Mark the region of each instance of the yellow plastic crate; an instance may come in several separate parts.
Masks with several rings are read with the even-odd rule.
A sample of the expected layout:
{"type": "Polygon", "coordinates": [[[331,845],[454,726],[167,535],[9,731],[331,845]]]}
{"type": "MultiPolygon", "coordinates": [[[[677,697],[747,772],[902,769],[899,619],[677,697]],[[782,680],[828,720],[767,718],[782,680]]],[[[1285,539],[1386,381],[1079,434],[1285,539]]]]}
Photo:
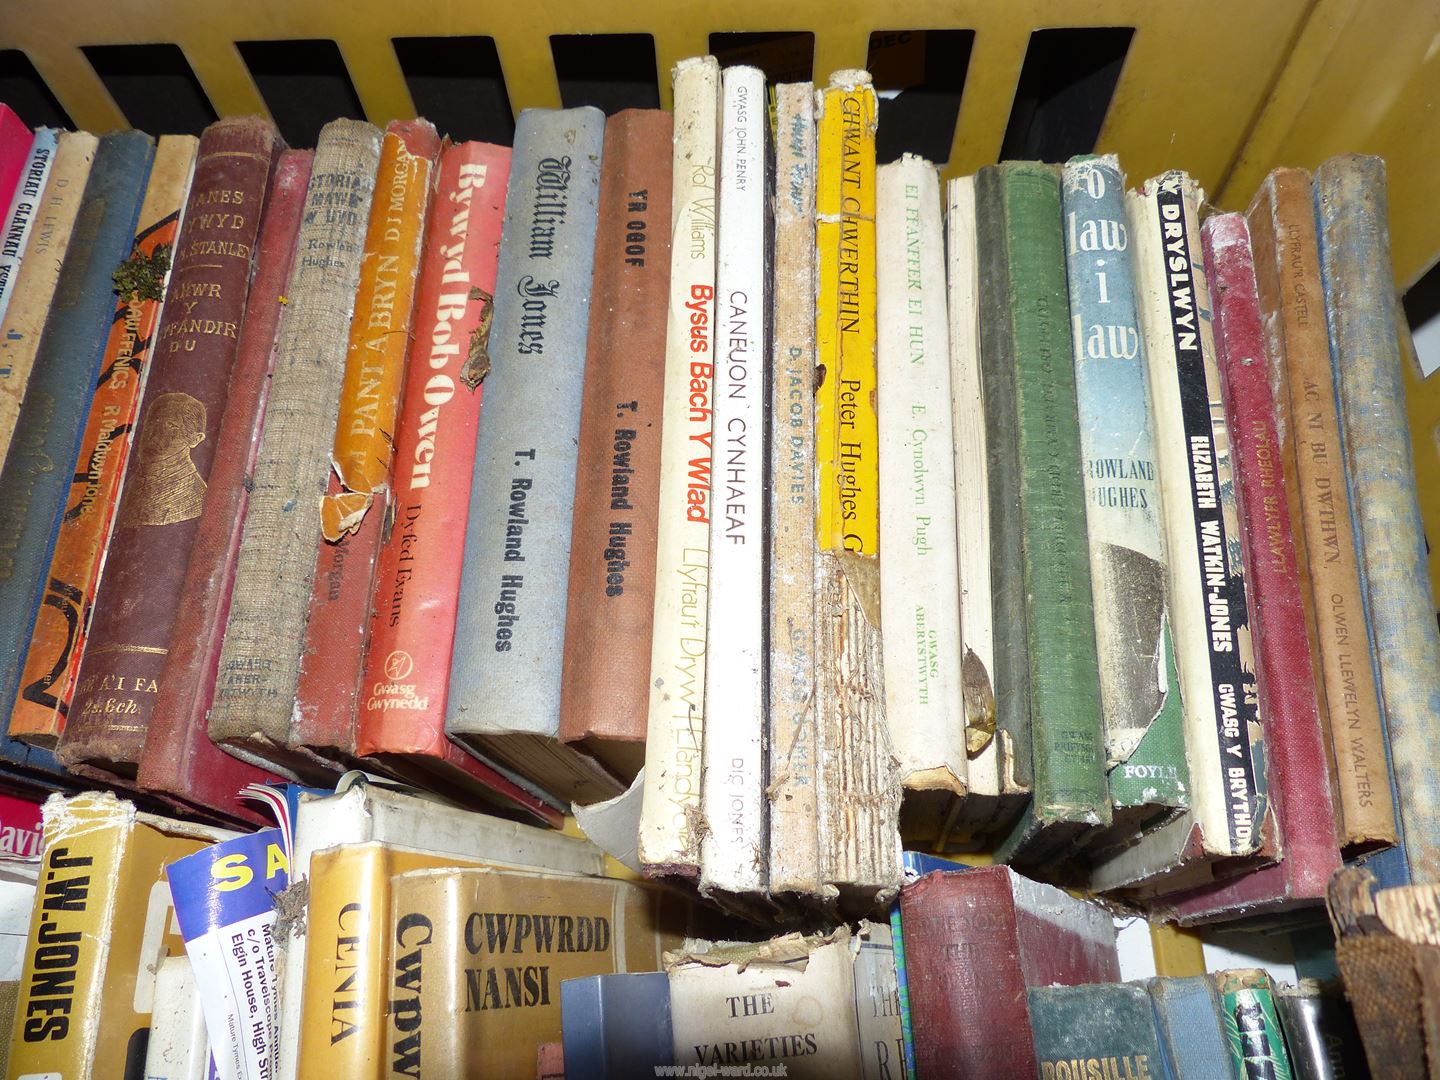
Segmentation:
{"type": "MultiPolygon", "coordinates": [[[[710,32],[812,31],[815,72],[865,66],[872,31],[963,29],[975,35],[946,173],[966,174],[998,157],[1031,33],[1041,28],[1134,27],[1134,35],[1097,147],[1118,153],[1132,179],[1177,167],[1192,172],[1220,206],[1242,208],[1270,168],[1283,164],[1313,168],[1329,154],[1352,151],[1381,154],[1389,164],[1391,227],[1397,283],[1403,291],[1440,260],[1440,5],[1431,0],[883,0],[733,0],[729,2],[542,0],[521,4],[476,0],[11,0],[0,5],[0,47],[22,49],[76,124],[101,132],[125,121],[79,46],[170,43],[180,46],[217,113],[268,113],[234,42],[328,38],[337,44],[367,117],[378,124],[416,113],[391,41],[398,37],[486,36],[494,39],[513,108],[560,105],[550,40],[552,34],[652,34],[662,103],[669,105],[668,70],[678,59],[707,51],[710,32]]],[[[1431,545],[1431,579],[1440,595],[1440,374],[1422,382],[1411,357],[1408,390],[1422,508],[1431,545]]]]}

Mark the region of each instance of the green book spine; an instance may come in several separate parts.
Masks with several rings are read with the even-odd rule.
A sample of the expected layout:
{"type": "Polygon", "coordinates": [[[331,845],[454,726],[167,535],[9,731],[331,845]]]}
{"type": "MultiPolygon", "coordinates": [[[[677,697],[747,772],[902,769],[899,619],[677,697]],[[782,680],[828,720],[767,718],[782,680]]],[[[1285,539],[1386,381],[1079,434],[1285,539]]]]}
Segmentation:
{"type": "Polygon", "coordinates": [[[1112,815],[1106,782],[1097,654],[1088,549],[1075,374],[1068,318],[1068,299],[1060,210],[1060,168],[1036,163],[1014,162],[1001,165],[1008,253],[1009,308],[1015,354],[1021,541],[1034,783],[1032,810],[1035,825],[1109,825],[1112,815]]]}
{"type": "Polygon", "coordinates": [[[1224,1027],[1234,1061],[1243,1080],[1293,1080],[1283,1035],[1274,1002],[1272,985],[1268,975],[1257,969],[1239,969],[1221,972],[1213,976],[1220,992],[1224,1027]]]}
{"type": "Polygon", "coordinates": [[[1016,355],[1012,320],[1003,316],[1011,304],[1002,173],[998,165],[980,169],[975,184],[979,308],[986,316],[980,320],[981,379],[988,465],[987,483],[990,511],[991,587],[995,642],[993,682],[997,731],[1003,734],[1001,777],[1011,776],[1018,787],[1028,791],[1033,781],[1028,663],[1021,547],[1019,442],[1016,424],[1016,355]]]}
{"type": "Polygon", "coordinates": [[[1150,998],[1144,986],[1131,983],[1030,987],[1027,993],[1036,1060],[1042,1080],[1060,1080],[1069,1076],[1077,1080],[1173,1080],[1155,1026],[1150,998]]]}

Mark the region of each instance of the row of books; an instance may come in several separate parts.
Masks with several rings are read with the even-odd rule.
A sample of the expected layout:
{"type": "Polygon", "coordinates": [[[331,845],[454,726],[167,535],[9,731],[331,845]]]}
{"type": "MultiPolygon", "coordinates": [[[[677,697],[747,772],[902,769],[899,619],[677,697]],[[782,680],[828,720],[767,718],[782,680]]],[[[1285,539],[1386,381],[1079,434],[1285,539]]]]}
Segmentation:
{"type": "Polygon", "coordinates": [[[906,853],[907,881],[887,919],[756,940],[724,940],[732,929],[665,885],[602,876],[604,858],[588,841],[451,807],[358,777],[346,777],[337,793],[276,785],[257,793],[276,808],[281,827],[241,835],[143,813],[106,792],[51,797],[44,809],[45,839],[5,1075],[174,1079],[331,1076],[528,1078],[537,1075],[597,1080],[726,1072],[852,1080],[991,1075],[1057,1080],[1212,1080],[1369,1075],[1365,1062],[1408,1061],[1382,1034],[1360,1031],[1337,986],[1310,979],[1280,990],[1259,970],[1122,982],[1115,921],[1107,909],[1001,866],[945,869],[943,860],[906,853]]]}
{"type": "Polygon", "coordinates": [[[1190,921],[1317,902],[1339,859],[1401,842],[1415,881],[1438,876],[1430,735],[1440,658],[1410,461],[1378,160],[1337,158],[1308,176],[1278,171],[1246,215],[1209,213],[1190,179],[1170,172],[1128,195],[1114,159],[995,165],[942,191],[934,166],[913,157],[875,168],[876,97],[864,71],[776,89],[774,136],[763,75],[703,57],[676,66],[674,113],[527,110],[513,148],[445,143],[425,121],[329,124],[314,152],[285,150],[263,120],[221,120],[201,138],[24,133],[12,219],[19,255],[0,339],[13,434],[0,485],[10,535],[0,601],[10,771],[39,783],[68,771],[212,817],[247,820],[232,792],[273,775],[324,784],[355,763],[543,822],[631,790],[637,865],[716,895],[834,897],[862,912],[901,884],[901,825],[933,846],[984,845],[1032,873],[1123,894],[1190,921]]]}

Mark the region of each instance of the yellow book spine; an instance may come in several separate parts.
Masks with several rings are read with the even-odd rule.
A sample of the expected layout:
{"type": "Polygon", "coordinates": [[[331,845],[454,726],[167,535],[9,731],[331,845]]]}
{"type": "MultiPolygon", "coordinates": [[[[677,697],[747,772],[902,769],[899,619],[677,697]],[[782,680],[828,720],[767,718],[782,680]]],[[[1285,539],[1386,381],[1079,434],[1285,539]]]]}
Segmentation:
{"type": "Polygon", "coordinates": [[[416,281],[440,142],[434,126],[425,120],[390,123],[384,137],[351,326],[333,454],[336,472],[344,491],[326,498],[322,514],[322,532],[330,542],[357,529],[375,491],[388,483],[394,435],[404,378],[416,281]]]}
{"type": "Polygon", "coordinates": [[[824,374],[816,395],[815,415],[819,486],[817,533],[821,549],[873,556],[879,553],[878,440],[876,401],[876,310],[875,164],[876,96],[863,72],[838,72],[819,98],[816,243],[819,279],[816,306],[817,357],[824,374]]]}

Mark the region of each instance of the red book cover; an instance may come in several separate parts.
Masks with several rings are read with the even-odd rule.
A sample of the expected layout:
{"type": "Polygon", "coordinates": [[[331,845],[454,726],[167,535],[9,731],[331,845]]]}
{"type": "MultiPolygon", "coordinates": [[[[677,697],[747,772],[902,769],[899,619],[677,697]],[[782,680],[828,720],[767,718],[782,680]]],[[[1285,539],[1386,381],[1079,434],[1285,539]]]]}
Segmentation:
{"type": "Polygon", "coordinates": [[[901,891],[900,908],[917,1075],[931,1077],[1018,1077],[1039,1075],[1032,1045],[1026,987],[1120,981],[1114,924],[1107,910],[1070,896],[1058,888],[1029,880],[1001,865],[972,870],[930,873],[901,891]]]}
{"type": "Polygon", "coordinates": [[[383,770],[474,803],[521,806],[550,825],[559,822],[558,813],[449,742],[444,735],[444,715],[482,393],[464,377],[470,362],[483,356],[496,270],[511,150],[474,141],[448,147],[442,154],[438,190],[432,206],[415,305],[414,334],[395,445],[391,521],[376,570],[371,638],[362,681],[357,724],[357,751],[383,770]]]}
{"type": "Polygon", "coordinates": [[[31,149],[34,135],[8,105],[0,104],[0,225],[7,216],[22,172],[31,149]]]}
{"type": "Polygon", "coordinates": [[[138,782],[143,789],[263,823],[267,820],[234,797],[239,787],[266,779],[271,774],[226,755],[209,741],[205,720],[214,689],[219,655],[246,507],[246,483],[256,455],[276,337],[284,308],[283,296],[294,252],[314,152],[287,150],[280,156],[260,231],[254,275],[218,435],[216,454],[198,530],[179,597],[176,631],[166,660],[139,767],[138,782]]]}
{"type": "Polygon", "coordinates": [[[1340,864],[1323,727],[1319,717],[1314,675],[1270,383],[1249,233],[1244,215],[1231,213],[1212,215],[1202,228],[1204,252],[1215,310],[1216,342],[1226,415],[1234,452],[1241,535],[1261,709],[1269,755],[1270,794],[1278,812],[1283,856],[1277,864],[1230,881],[1173,897],[1166,903],[1183,923],[1262,912],[1323,901],[1329,877],[1340,864]]]}

